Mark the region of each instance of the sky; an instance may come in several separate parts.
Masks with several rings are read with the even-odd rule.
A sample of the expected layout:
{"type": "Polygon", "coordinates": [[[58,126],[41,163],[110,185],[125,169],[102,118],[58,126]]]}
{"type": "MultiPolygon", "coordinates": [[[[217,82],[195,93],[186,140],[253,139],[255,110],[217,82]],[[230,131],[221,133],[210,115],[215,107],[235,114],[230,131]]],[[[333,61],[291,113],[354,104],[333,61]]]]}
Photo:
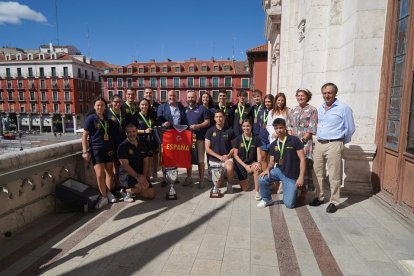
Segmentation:
{"type": "Polygon", "coordinates": [[[0,47],[5,46],[27,49],[35,49],[44,44],[74,45],[84,54],[96,60],[103,60],[118,65],[126,65],[135,60],[143,62],[153,59],[160,61],[170,59],[177,61],[187,60],[194,57],[199,60],[212,58],[221,59],[233,58],[237,60],[246,60],[246,50],[267,43],[264,34],[264,13],[261,0],[134,0],[120,0],[116,1],[102,0],[33,0],[29,1],[0,1],[0,47]]]}

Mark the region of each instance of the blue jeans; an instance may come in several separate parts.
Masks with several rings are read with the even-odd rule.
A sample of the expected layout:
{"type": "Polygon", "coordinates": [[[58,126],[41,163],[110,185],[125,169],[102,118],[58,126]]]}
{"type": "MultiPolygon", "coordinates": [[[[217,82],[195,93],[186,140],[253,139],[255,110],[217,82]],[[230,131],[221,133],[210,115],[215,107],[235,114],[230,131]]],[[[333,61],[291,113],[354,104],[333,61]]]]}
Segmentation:
{"type": "Polygon", "coordinates": [[[277,181],[281,181],[283,188],[283,201],[286,207],[290,209],[295,208],[297,191],[296,190],[296,180],[286,177],[280,169],[276,167],[271,170],[269,175],[259,178],[259,182],[260,192],[262,199],[266,202],[271,202],[270,183],[277,181]]]}

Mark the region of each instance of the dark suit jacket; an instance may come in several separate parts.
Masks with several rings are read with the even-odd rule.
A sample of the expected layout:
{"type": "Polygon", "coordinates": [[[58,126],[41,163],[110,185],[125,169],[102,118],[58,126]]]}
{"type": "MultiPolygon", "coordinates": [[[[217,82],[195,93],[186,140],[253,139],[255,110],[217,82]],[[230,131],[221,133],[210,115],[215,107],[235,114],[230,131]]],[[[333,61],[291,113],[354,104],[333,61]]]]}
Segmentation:
{"type": "MultiPolygon", "coordinates": [[[[167,121],[170,122],[171,126],[173,125],[173,120],[171,112],[169,103],[168,102],[160,105],[157,109],[157,125],[160,125],[167,121]]],[[[185,113],[185,109],[183,105],[179,102],[177,103],[180,113],[180,124],[184,125],[188,125],[187,124],[185,113]]]]}

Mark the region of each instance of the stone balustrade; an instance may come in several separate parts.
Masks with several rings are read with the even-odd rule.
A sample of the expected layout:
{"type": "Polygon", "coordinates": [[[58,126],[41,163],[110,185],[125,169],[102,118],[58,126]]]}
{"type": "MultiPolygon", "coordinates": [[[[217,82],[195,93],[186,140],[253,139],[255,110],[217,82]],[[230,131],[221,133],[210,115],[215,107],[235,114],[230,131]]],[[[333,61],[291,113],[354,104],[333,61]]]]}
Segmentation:
{"type": "Polygon", "coordinates": [[[55,199],[54,194],[56,185],[60,184],[69,178],[73,178],[90,185],[96,186],[96,180],[93,168],[91,164],[84,161],[81,156],[81,139],[25,150],[17,152],[12,152],[0,155],[0,232],[2,236],[6,233],[16,231],[41,216],[55,211],[55,199]]]}

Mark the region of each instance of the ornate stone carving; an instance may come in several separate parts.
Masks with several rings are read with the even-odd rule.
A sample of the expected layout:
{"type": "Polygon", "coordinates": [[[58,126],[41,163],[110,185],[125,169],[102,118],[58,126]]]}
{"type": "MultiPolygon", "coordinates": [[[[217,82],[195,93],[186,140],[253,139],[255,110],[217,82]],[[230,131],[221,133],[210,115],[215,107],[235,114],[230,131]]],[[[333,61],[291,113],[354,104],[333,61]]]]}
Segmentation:
{"type": "Polygon", "coordinates": [[[305,37],[305,33],[306,19],[302,19],[298,25],[298,29],[299,41],[300,43],[305,37]]]}
{"type": "Polygon", "coordinates": [[[281,6],[282,3],[281,2],[283,1],[279,0],[271,0],[271,4],[272,8],[274,6],[281,6]]]}

